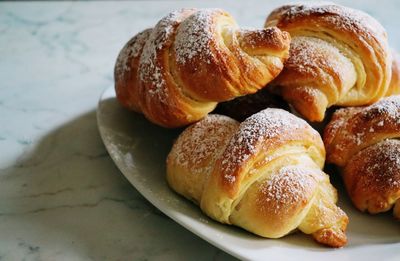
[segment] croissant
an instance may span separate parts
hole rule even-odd
[[[399,95],[400,93],[400,58],[397,52],[393,51],[392,53],[393,57],[392,66],[392,75],[389,87],[387,93],[386,91],[386,96]]]
[[[189,127],[178,137],[167,158],[167,181],[172,189],[200,206],[203,212],[217,221],[238,226],[263,237],[279,238],[297,229],[313,236],[316,241],[333,247],[340,247],[347,243],[345,232],[348,221],[346,214],[335,204],[337,200],[337,192],[330,183],[328,175],[321,170],[325,159],[325,152],[321,136],[303,120],[281,109],[268,108],[248,118],[240,124],[234,119],[220,115],[210,115]]]
[[[233,18],[227,12],[217,9],[183,9],[171,13],[160,20],[154,28],[145,30],[133,37],[122,49],[117,59],[114,72],[116,95],[120,103],[129,109],[142,113],[152,122],[165,127],[180,127],[199,120],[213,110],[218,102],[225,101],[247,94],[253,93],[262,88],[280,72],[289,53],[290,39],[289,34],[274,27],[256,30],[249,30],[240,29]]]
[[[385,30],[375,19],[363,12],[338,5],[323,3],[311,3],[309,4],[296,4],[286,5],[274,10],[267,19],[265,26],[275,26],[290,33],[292,37],[289,57],[282,72],[271,85],[273,89],[284,97],[303,117],[310,121],[322,121],[327,108],[333,105],[342,106],[358,106],[371,104],[386,95],[391,77],[391,68],[392,60]]]
[[[340,167],[344,183],[351,200],[359,210],[371,213],[376,213],[388,211],[393,207],[394,216],[400,220],[400,142],[397,138],[400,138],[400,96],[392,96],[383,99],[372,105],[365,107],[352,107],[340,109],[334,113],[331,121],[327,126],[324,133],[324,141],[327,152],[327,162],[333,163]]]

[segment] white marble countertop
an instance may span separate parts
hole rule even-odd
[[[119,50],[134,33],[152,25],[163,15],[175,8],[194,6],[221,7],[231,12],[242,26],[261,26],[269,10],[286,1],[259,1],[247,0],[239,2],[165,2],[60,2],[42,3],[38,2],[0,3],[0,260],[212,260],[232,260],[231,256],[217,249],[180,226],[153,207],[132,187],[116,168],[104,148],[96,126],[96,105],[102,91],[113,84],[113,66]],[[362,9],[375,16],[387,28],[391,45],[400,50],[400,3],[396,1],[339,1],[340,3]]]

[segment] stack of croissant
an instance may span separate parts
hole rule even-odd
[[[173,12],[161,19],[155,26],[136,35],[121,50],[115,66],[115,88],[118,101],[125,107],[143,114],[148,120],[163,127],[172,128],[189,125],[176,140],[167,159],[167,181],[172,189],[197,204],[209,217],[222,223],[236,225],[263,237],[279,238],[296,230],[309,234],[318,242],[333,247],[343,247],[346,243],[347,216],[337,205],[337,193],[323,169],[326,160],[337,166],[347,191],[355,207],[362,211],[377,213],[393,210],[394,216],[400,218],[400,95],[400,64],[394,51],[389,48],[386,31],[374,18],[360,11],[328,3],[287,4],[274,10],[268,17],[264,29],[244,29],[239,27],[231,15],[221,9],[184,9]],[[322,137],[314,128],[316,122],[320,122]]]

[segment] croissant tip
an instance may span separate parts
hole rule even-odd
[[[340,248],[346,245],[347,243],[347,237],[344,230],[340,229],[329,228],[327,229],[322,229],[314,233],[313,234],[314,239],[319,243],[335,248]]]
[[[286,59],[289,54],[290,43],[291,41],[291,37],[289,33],[281,30],[277,27],[267,27],[267,28],[252,30],[243,30],[239,31],[239,37],[241,44],[242,48],[247,52],[254,55],[260,55],[266,53],[270,53],[283,58]]]

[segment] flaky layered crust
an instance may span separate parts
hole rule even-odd
[[[400,59],[399,55],[396,51],[392,51],[393,56],[392,67],[392,75],[389,87],[387,91],[386,96],[399,95],[400,93]]]
[[[327,126],[324,133],[324,141],[327,152],[327,161],[336,164],[341,168],[345,185],[350,196],[355,206],[360,210],[375,213],[387,211],[394,207],[394,215],[400,219],[400,199],[400,142],[396,139],[400,138],[400,96],[392,96],[383,99],[375,104],[366,107],[348,108],[344,108],[337,111],[333,116],[332,120]]]
[[[151,121],[164,127],[178,127],[197,121],[213,110],[218,102],[229,100],[246,94],[253,93],[262,88],[275,77],[283,69],[283,63],[288,56],[290,37],[288,33],[281,31],[275,27],[257,30],[246,30],[240,29],[232,17],[227,13],[218,9],[183,9],[171,13],[160,20],[158,24],[153,28],[140,33],[128,42],[122,50],[117,60],[115,68],[115,87],[118,100],[127,108],[142,112]]]
[[[168,156],[167,163],[167,179],[169,184],[175,191],[198,204],[207,215],[219,222],[236,225],[263,237],[278,238],[298,229],[307,234],[311,234],[318,242],[334,247],[343,246],[346,242],[345,230],[349,219],[342,210],[336,206],[337,193],[329,181],[329,177],[321,169],[324,164],[325,152],[320,135],[304,121],[281,109],[266,109],[248,118],[240,124],[229,117],[218,115],[211,115],[186,129],[178,138]]]
[[[275,91],[279,93],[289,102],[307,119],[311,121],[322,121],[327,108],[333,105],[348,106],[356,106],[370,104],[385,96],[388,90],[391,77],[391,70],[392,58],[388,46],[386,33],[382,26],[373,18],[363,12],[337,5],[321,3],[286,5],[274,10],[267,19],[265,26],[275,26],[290,33],[292,37],[290,56],[283,71],[272,84]]]

